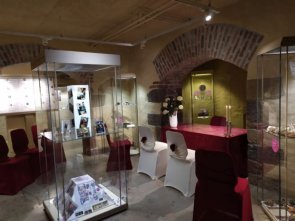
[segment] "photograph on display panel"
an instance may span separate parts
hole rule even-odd
[[[87,113],[86,109],[85,104],[84,102],[80,103],[77,103],[77,108],[79,116],[80,115],[86,114]]]
[[[105,132],[104,122],[102,120],[98,120],[97,122],[96,120],[96,134],[104,134]]]
[[[78,92],[77,95],[77,99],[80,100],[84,100],[86,95],[86,88],[82,87],[79,87],[77,91]]]
[[[77,131],[77,136],[80,137],[87,135],[89,135],[89,131],[88,124],[89,118],[87,117],[81,117],[80,120],[79,128],[75,131]]]
[[[63,133],[64,133],[68,131],[72,128],[72,125],[71,120],[62,120],[61,131]]]
[[[80,128],[82,128],[86,127],[87,129],[88,123],[88,118],[86,117],[81,117],[80,124]]]

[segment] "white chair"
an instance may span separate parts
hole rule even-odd
[[[193,150],[187,149],[186,143],[184,138],[182,134],[178,132],[166,131],[167,144],[169,151],[169,157],[167,167],[166,175],[164,183],[164,186],[168,186],[173,187],[178,190],[182,192],[184,196],[189,197],[193,195],[195,191],[196,181],[197,183],[197,178],[195,172],[195,151]]]
[[[148,175],[154,180],[165,175],[167,166],[168,154],[167,144],[163,142],[156,141],[150,128],[142,126],[139,126],[139,133],[141,150],[139,160],[137,172],[140,173],[144,173]]]

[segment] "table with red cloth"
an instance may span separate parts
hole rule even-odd
[[[187,147],[194,150],[199,149],[209,150],[214,151],[219,151],[228,153],[232,158],[236,174],[239,177],[245,178],[248,177],[248,168],[247,160],[248,162],[247,151],[247,147],[248,143],[247,138],[247,130],[240,128],[232,128],[230,137],[225,137],[225,127],[223,126],[202,125],[196,124],[192,124],[188,125],[180,125],[176,128],[168,127],[162,127],[162,141],[166,143],[166,131],[169,130],[178,132],[182,133],[185,139]]]
[[[242,199],[242,221],[248,221],[253,220],[252,211],[251,200],[251,196],[247,176],[248,178],[248,159],[247,148],[248,144],[247,137],[247,130],[240,128],[231,128],[231,134],[228,138],[225,135],[226,128],[223,126],[218,126],[194,124],[188,125],[180,125],[176,128],[168,127],[162,127],[161,134],[162,141],[166,143],[166,131],[169,130],[178,132],[182,133],[185,139],[187,147],[194,150],[203,149],[209,151],[216,151],[223,152],[227,153],[231,157],[236,175],[238,178],[237,183],[235,187],[235,192],[240,194]]]

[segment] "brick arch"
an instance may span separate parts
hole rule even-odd
[[[192,70],[202,64],[215,59],[224,61],[231,63],[244,70],[247,70],[250,61],[263,37],[261,34],[236,26],[228,24],[210,24],[196,28],[177,37],[171,42],[166,45],[158,54],[153,61],[157,73],[160,81],[155,81],[150,87],[150,91],[147,96],[149,101],[155,103],[161,103],[166,95],[177,95],[182,88],[182,82]],[[157,126],[162,122],[161,114],[154,114],[150,113],[147,117],[149,124]]]
[[[33,44],[15,43],[17,44],[12,44],[0,45],[0,68],[3,67],[15,64],[32,62],[43,54],[45,48],[46,47],[38,44]],[[86,84],[90,81],[93,82],[93,73],[83,72],[82,71],[76,80],[81,84]],[[65,75],[61,75],[61,78],[67,77],[66,73]]]
[[[243,28],[228,24],[210,24],[208,25],[201,26],[179,36],[163,48],[155,58],[153,62],[157,73],[161,82],[168,82],[172,81],[181,83],[182,81],[190,71],[201,64],[214,59],[219,59],[234,64],[242,69],[246,70],[250,61],[263,37],[262,35],[252,31]]]
[[[0,67],[2,67],[20,63],[24,63],[29,62],[33,59],[39,56],[42,51],[43,47],[43,46],[35,44],[7,44],[5,45],[0,45]]]

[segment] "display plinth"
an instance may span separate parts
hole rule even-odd
[[[102,184],[96,185],[95,180],[88,175],[85,175],[73,178],[72,178],[66,188],[66,194],[61,194],[57,197],[44,201],[44,207],[46,211],[52,220],[57,221],[86,220],[90,220],[95,217],[96,220],[108,216],[108,211],[112,211],[112,214],[114,209],[118,212],[127,209],[127,204],[123,201],[117,196],[104,186]],[[58,213],[58,210],[62,212],[63,213]]]
[[[271,220],[276,221],[287,221],[289,220],[291,216],[290,212],[287,211],[283,208],[278,205],[269,206],[265,203],[267,202],[262,201],[262,207],[265,212],[269,217]],[[281,219],[279,218],[281,215]],[[285,218],[287,217],[287,219]],[[285,216],[286,214],[286,217]]]
[[[88,138],[84,138],[82,139],[83,147],[83,154],[85,155],[89,155],[89,156],[98,154],[98,150],[96,146],[96,138],[94,137],[86,137]]]

